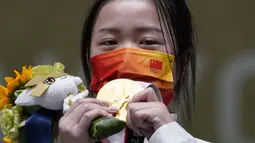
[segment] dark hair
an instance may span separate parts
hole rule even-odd
[[[175,83],[174,87],[175,97],[172,105],[173,105],[171,110],[175,110],[178,115],[178,120],[180,116],[184,117],[182,123],[186,123],[192,119],[192,115],[195,103],[194,92],[195,94],[195,81],[196,59],[196,55],[194,37],[192,25],[191,15],[186,3],[185,0],[153,0],[157,8],[158,14],[161,22],[161,26],[166,26],[169,36],[172,37],[171,41],[173,41],[175,61]],[[88,87],[90,84],[91,78],[90,55],[90,51],[92,32],[94,26],[99,12],[104,5],[111,0],[95,0],[91,8],[87,18],[84,25],[82,39],[82,51],[81,53],[87,84]]]

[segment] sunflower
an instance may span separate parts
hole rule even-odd
[[[14,70],[14,72],[16,75],[16,77],[15,78],[9,77],[5,77],[5,80],[7,84],[8,93],[9,97],[9,103],[12,103],[14,99],[13,94],[15,91],[16,90],[28,82],[32,77],[32,68],[30,65],[27,69],[26,66],[23,66],[22,68],[22,72],[21,75],[18,71]],[[1,103],[2,105],[2,102]]]
[[[16,78],[15,79],[11,77],[5,77],[5,80],[7,84],[7,88],[9,92],[9,93],[13,93],[16,88],[17,88],[20,83],[20,73],[18,71],[14,70],[15,75],[16,73]]]
[[[0,111],[3,107],[3,106],[9,103],[8,96],[8,89],[0,85]]]
[[[27,69],[26,66],[23,66],[22,68],[22,72],[20,77],[20,81],[22,84],[26,84],[32,77],[32,68],[30,65]]]

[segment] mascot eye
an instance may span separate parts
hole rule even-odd
[[[55,78],[50,78],[46,79],[43,83],[49,85],[53,84],[55,82]]]
[[[68,77],[66,76],[64,76],[59,79],[64,79]]]

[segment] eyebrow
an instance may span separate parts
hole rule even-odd
[[[121,33],[121,30],[117,28],[103,28],[99,30],[99,33],[113,33],[117,34]]]
[[[141,32],[153,32],[162,33],[162,32],[161,28],[149,26],[144,26],[142,27],[138,27],[133,30],[143,33]],[[99,33],[110,33],[119,34],[123,31],[122,30],[118,28],[113,28],[109,27],[107,28],[103,28],[99,30]]]
[[[142,26],[144,27],[139,27],[135,28],[136,31],[141,32],[153,32],[162,33],[162,32],[161,28],[149,26]]]

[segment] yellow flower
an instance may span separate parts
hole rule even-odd
[[[8,137],[4,137],[3,140],[5,143],[11,143],[11,141]]]
[[[6,137],[4,137],[3,140],[5,143],[15,143],[17,142],[12,142],[10,138]]]
[[[8,93],[8,89],[0,85],[0,111],[3,107],[3,106],[9,103]]]
[[[17,88],[18,87],[22,84],[24,84],[29,81],[32,77],[32,73],[31,66],[28,68],[27,69],[25,65],[22,69],[22,73],[21,75],[18,71],[14,70],[15,75],[16,73],[16,78],[8,77],[5,78],[6,83],[7,81],[7,86],[9,93],[13,93]]]
[[[27,70],[26,66],[23,66],[22,69],[22,73],[20,77],[20,79],[21,83],[25,84],[27,82],[32,78],[32,68],[30,65]]]
[[[10,119],[9,116],[13,116],[16,120],[20,118],[21,113],[19,112],[18,111],[22,109],[21,107],[21,109],[15,106],[11,106],[15,99],[16,98],[14,94],[15,90],[17,90],[29,81],[32,77],[32,68],[30,65],[27,69],[25,65],[24,67],[23,65],[21,75],[18,71],[14,70],[14,72],[16,75],[16,77],[15,78],[11,77],[6,77],[5,80],[7,84],[7,86],[6,88],[0,85],[0,107],[1,113],[2,111],[0,122],[1,120],[1,124],[2,132],[4,128],[5,129],[5,133],[7,133],[7,136],[4,137],[3,140],[5,143],[16,143],[16,142],[12,140],[12,136],[10,136],[9,129],[11,124],[8,122],[6,121],[14,122],[14,128],[18,128],[18,124],[16,127],[15,125],[15,121],[9,120]],[[12,107],[12,112],[7,111],[8,106],[5,105],[11,105],[8,107]],[[9,114],[13,112],[13,110],[14,109],[15,112],[17,110],[17,113],[14,112],[14,114],[15,115],[11,115]],[[16,135],[18,133],[16,132],[12,135]],[[8,114],[3,114],[5,113],[10,113]]]
[[[9,93],[13,93],[16,88],[17,88],[20,83],[19,79],[20,81],[20,76],[19,71],[18,73],[15,69],[14,71],[16,75],[16,78],[15,79],[11,77],[6,77],[5,80],[7,82],[7,86]]]

